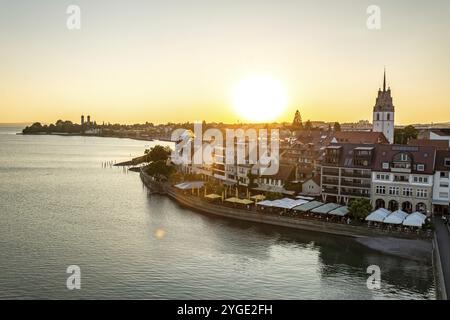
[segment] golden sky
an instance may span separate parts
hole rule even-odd
[[[223,122],[245,121],[232,107],[232,92],[241,79],[255,75],[266,75],[282,83],[286,91],[288,104],[277,121],[291,121],[296,109],[300,109],[303,119],[348,122],[372,118],[372,110],[385,66],[396,109],[396,122],[400,124],[450,121],[450,2],[442,0],[430,1],[414,0],[376,1],[381,9],[381,30],[370,30],[366,28],[367,8],[374,1],[356,0],[283,1],[255,0],[241,0],[103,1],[77,1],[82,13],[81,30],[69,31],[66,27],[66,9],[73,1],[18,1],[0,1],[0,122],[54,122],[58,119],[67,119],[78,122],[81,114],[89,115],[98,122],[142,123],[146,121],[157,123],[201,120]]]

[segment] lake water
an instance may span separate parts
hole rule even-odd
[[[253,224],[206,216],[182,208],[166,197],[148,195],[137,173],[126,173],[120,168],[102,168],[102,162],[111,160],[122,161],[141,154],[150,142],[111,138],[14,135],[22,128],[0,127],[0,298],[89,299],[358,299],[435,299],[435,290],[431,265],[398,258],[370,250],[348,238]],[[366,284],[366,267],[377,264],[381,269],[381,290],[368,290]],[[66,284],[68,265],[78,265],[81,269],[81,290],[67,290]]]

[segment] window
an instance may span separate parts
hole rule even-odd
[[[450,167],[450,158],[445,158],[444,163],[444,165]]]
[[[439,194],[439,198],[443,198],[448,199],[449,195],[449,193],[447,192],[440,192]]]
[[[412,188],[403,188],[402,195],[406,197],[411,197],[412,195]]]
[[[376,194],[385,194],[386,192],[386,187],[384,186],[376,186]]]
[[[380,115],[381,114],[377,113],[377,121],[380,121]]]
[[[417,164],[417,171],[424,171],[425,167],[423,164]]]
[[[377,180],[388,181],[389,179],[389,175],[387,174],[377,174],[376,177]]]
[[[428,183],[428,177],[419,177],[415,176],[413,179],[414,182],[417,183]]]
[[[397,195],[398,197],[399,193],[399,187],[389,187],[389,195]]]
[[[444,188],[448,188],[449,187],[449,183],[447,182],[440,182],[440,187]]]
[[[416,194],[417,197],[422,198],[426,198],[428,195],[428,191],[425,189],[417,189]]]
[[[387,116],[387,120],[390,121],[390,114],[388,112]]]
[[[443,178],[449,178],[449,172],[447,172],[441,171],[440,173],[440,177]]]
[[[382,167],[384,169],[389,169],[389,167],[390,167],[388,162],[383,162]]]

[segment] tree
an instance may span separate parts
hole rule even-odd
[[[339,132],[341,131],[341,127],[339,122],[335,122],[334,125],[334,130],[335,132]]]
[[[147,152],[147,160],[148,162],[165,161],[170,157],[171,151],[169,147],[164,147],[160,145],[156,145]]]
[[[173,166],[170,166],[166,165],[166,161],[164,160],[158,160],[160,161],[155,161],[150,163],[146,168],[146,170],[147,174],[153,177],[158,177],[163,176],[167,178],[171,177],[170,176],[174,171],[175,170]]]
[[[401,129],[395,129],[394,133],[394,137],[395,143],[400,144],[407,144],[410,139],[416,139],[418,135],[418,131],[414,126],[410,125],[409,125]]]
[[[312,124],[310,120],[307,120],[306,124],[305,122],[305,129],[307,130],[311,130],[312,128]]]
[[[370,202],[370,200],[362,198],[358,199],[355,199],[351,201],[348,207],[349,209],[349,215],[350,215],[354,218],[363,219],[367,217],[371,211],[372,210],[372,206]]]
[[[283,197],[281,193],[275,192],[268,192],[266,195],[266,200],[274,200],[281,199]]]

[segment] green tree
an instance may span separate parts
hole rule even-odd
[[[310,120],[306,120],[308,121],[306,122],[304,127],[305,127],[306,130],[311,130],[312,128],[312,124]]]
[[[335,122],[334,125],[334,130],[335,132],[339,132],[341,131],[341,127],[339,122]]]
[[[147,160],[148,162],[152,162],[161,161],[161,160],[166,161],[169,157],[171,153],[171,152],[170,148],[166,146],[166,147],[159,145],[157,145],[147,151],[146,149],[147,156]]]
[[[372,210],[372,206],[370,202],[370,200],[362,198],[358,199],[355,199],[351,201],[348,207],[349,209],[349,215],[356,219],[363,219],[367,217],[371,211]]]
[[[155,161],[150,163],[146,168],[146,170],[147,174],[153,177],[164,177],[168,179],[170,176],[174,171],[175,170],[173,166],[170,166],[166,165],[166,161],[164,160],[158,160],[160,161]]]
[[[417,139],[418,135],[418,131],[414,126],[410,125],[409,125],[401,129],[395,129],[394,133],[394,137],[395,143],[400,144],[407,144],[409,140],[413,139]]]
[[[275,200],[280,199],[284,196],[280,193],[276,192],[268,192],[266,195],[266,200]]]

